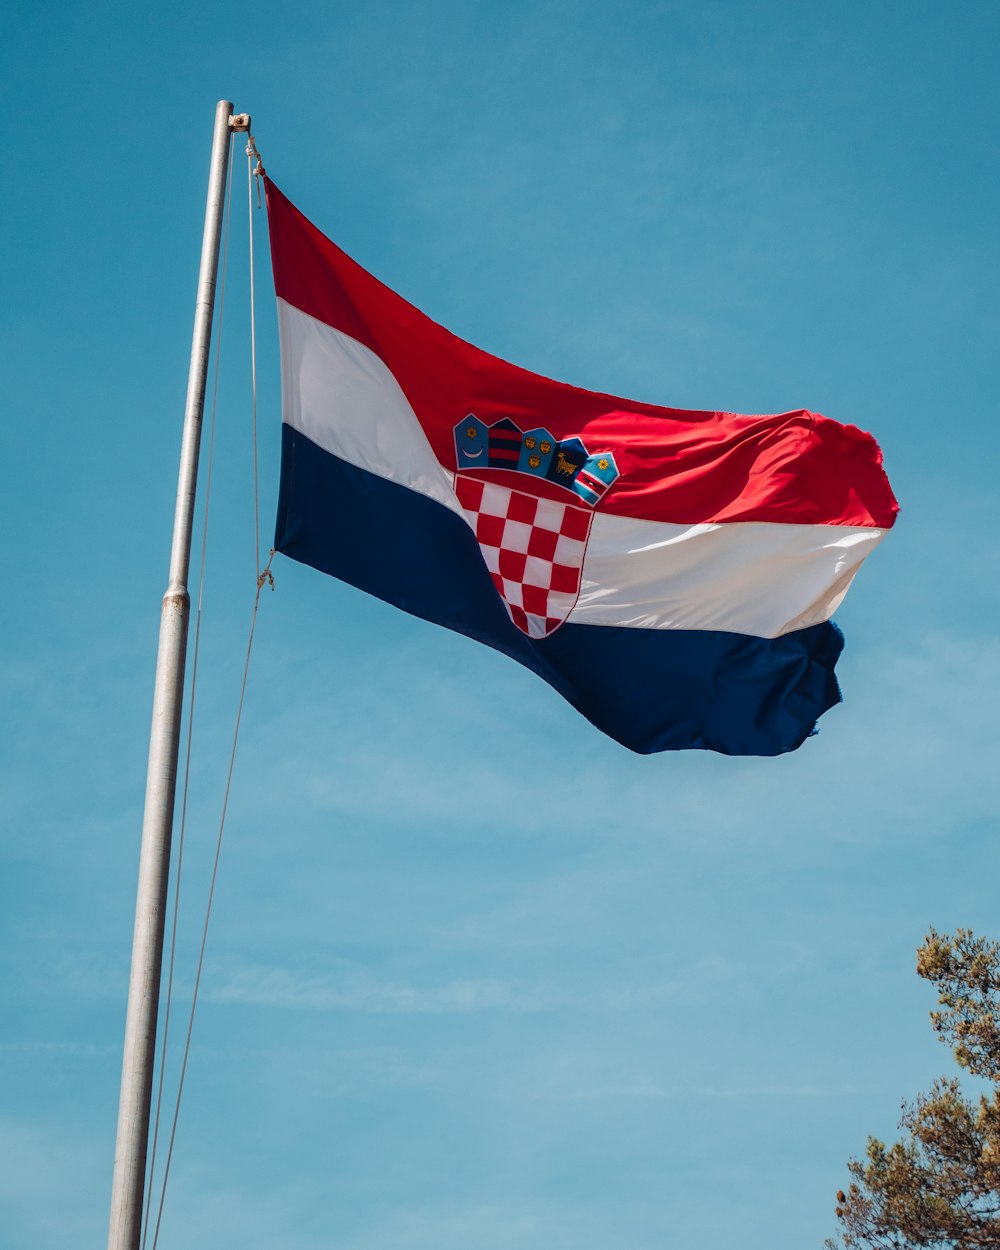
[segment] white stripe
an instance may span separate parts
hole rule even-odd
[[[827,620],[839,605],[863,559],[885,535],[883,529],[746,522],[724,524],[678,525],[597,513],[594,519],[584,563],[580,599],[568,619],[581,624],[677,629],[713,629],[772,637]]]
[[[745,522],[721,524],[681,525],[596,513],[584,561],[581,595],[568,620],[581,624],[662,629],[703,629],[775,637],[828,619],[840,604],[860,564],[886,533],[878,528]],[[421,493],[466,518],[453,490],[453,474],[439,463],[411,407],[393,375],[378,356],[356,340],[278,300],[282,369],[283,419],[323,449],[356,466]]]
[[[391,372],[374,352],[350,337],[278,299],[278,314],[281,357],[283,420],[325,450],[358,467],[422,493],[465,517],[452,487],[452,476],[438,461],[410,405]]]

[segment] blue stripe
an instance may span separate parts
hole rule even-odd
[[[472,531],[459,516],[427,497],[350,465],[322,449],[285,424],[275,546],[283,554],[339,578],[410,613],[486,643],[537,673],[601,730],[637,753],[697,747],[735,755],[775,755],[797,748],[814,730],[817,717],[841,699],[833,669],[844,642],[832,621],[771,639],[718,631],[650,630],[565,624],[547,639],[531,640],[513,626],[493,586]]]

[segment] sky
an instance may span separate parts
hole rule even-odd
[[[2,339],[5,383],[2,702],[6,727],[0,772],[0,1250],[103,1244],[106,1237],[156,638],[167,565],[214,106],[223,96],[248,113],[269,174],[305,213],[368,269],[459,335],[507,359],[577,385],[679,407],[774,413],[804,406],[874,433],[903,512],[837,614],[848,644],[838,668],[845,700],[795,754],[736,760],[697,751],[638,758],[602,736],[538,679],[505,658],[278,556],[260,614],[189,1066],[159,1241],[164,1250],[663,1250],[806,1250],[835,1231],[834,1196],[869,1133],[892,1136],[901,1105],[952,1064],[927,1025],[932,993],[914,974],[914,950],[930,925],[1000,937],[996,697],[998,386],[998,7],[991,3],[534,3],[249,3],[231,8],[10,2],[0,23],[0,93],[5,111]],[[236,147],[199,675],[167,1088],[173,1094],[193,980],[254,588],[246,162]],[[276,325],[263,211],[255,212],[261,544],[267,547],[276,499],[280,414]]]

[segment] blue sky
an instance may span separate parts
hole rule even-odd
[[[212,117],[220,96],[249,112],[269,173],[312,219],[368,268],[461,336],[522,365],[577,384],[670,405],[768,412],[804,406],[873,431],[904,512],[842,608],[844,701],[799,752],[773,761],[690,753],[638,759],[600,736],[536,679],[505,659],[282,559],[262,608],[198,1019],[160,1246],[295,1250],[768,1250],[821,1245],[848,1159],[949,1062],[926,1023],[931,996],[913,974],[913,950],[930,924],[998,935],[997,754],[998,211],[996,5],[711,3],[260,5],[230,10],[13,3],[3,20],[4,188],[4,638],[0,678],[6,725],[0,882],[0,1250],[102,1243],[106,1228],[157,622],[166,571]],[[244,160],[237,149],[199,704],[178,966],[179,1003],[189,995],[253,588]],[[262,512],[269,528],[276,495],[279,409],[276,334],[262,213],[257,215]]]

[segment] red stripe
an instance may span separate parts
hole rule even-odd
[[[267,180],[269,222],[276,293],[291,305],[360,341],[381,358],[403,389],[438,459],[448,469],[456,468],[453,426],[471,411],[488,424],[507,416],[524,430],[545,426],[557,440],[574,436],[614,454],[621,476],[600,500],[602,512],[687,524],[718,521],[752,521],[889,527],[899,510],[881,465],[881,453],[872,436],[802,409],[777,415],[745,416],[732,413],[670,409],[579,389],[524,370],[459,339],[379,282],[326,238]]]

